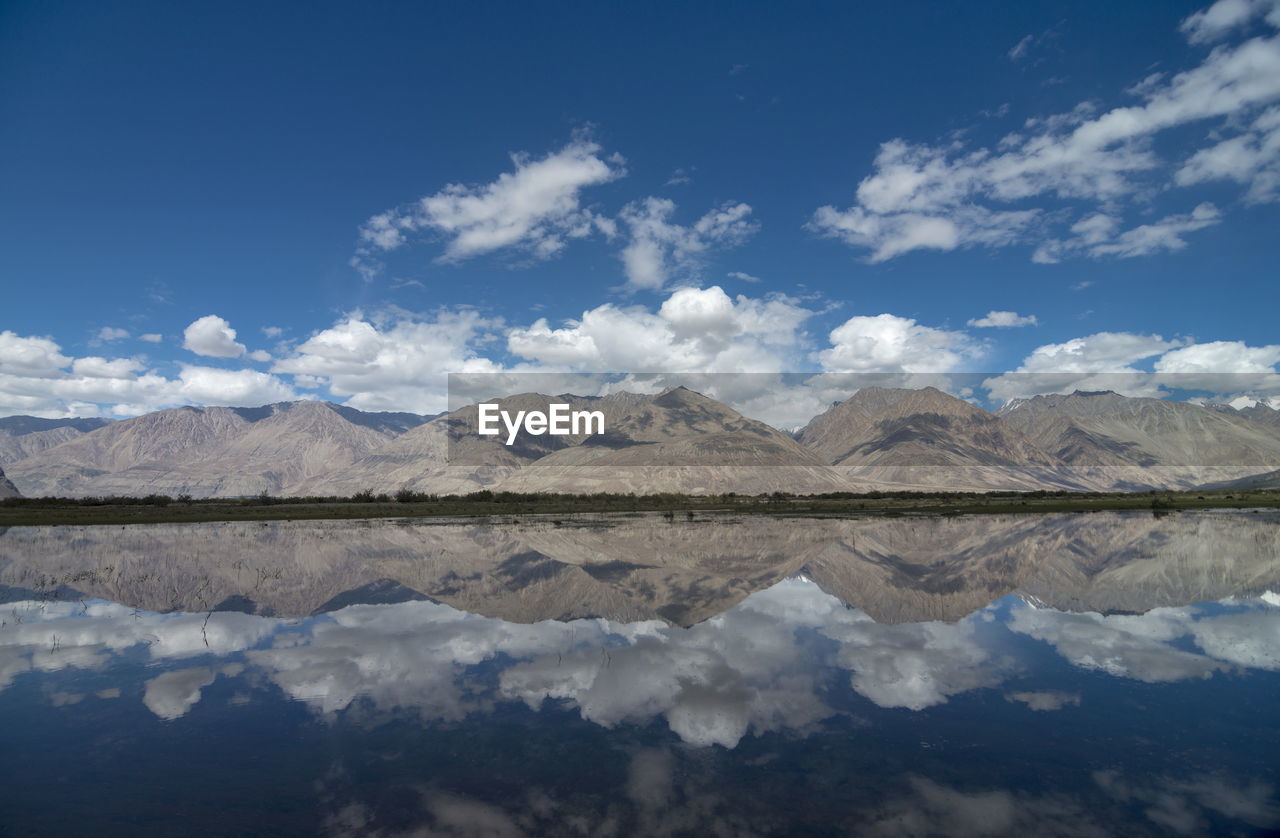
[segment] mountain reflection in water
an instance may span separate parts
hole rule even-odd
[[[1275,513],[1213,512],[843,520],[738,518],[671,523],[656,517],[492,524],[391,521],[14,528],[0,535],[0,752],[0,780],[12,801],[0,810],[0,834],[162,834],[177,822],[189,834],[948,834],[1252,834],[1280,827],[1275,751],[1280,742],[1280,527]]]

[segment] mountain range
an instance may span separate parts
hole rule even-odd
[[[624,519],[588,515],[561,522],[535,521],[498,525],[468,521],[383,520],[153,525],[123,529],[88,526],[0,528],[0,600],[100,598],[155,612],[218,610],[294,617],[333,611],[346,605],[431,599],[474,614],[525,623],[595,617],[631,622],[654,619],[688,627],[720,614],[756,591],[798,574],[880,623],[957,620],[1008,594],[1065,611],[1134,613],[1233,596],[1257,596],[1280,585],[1278,515],[1225,511],[1157,517],[1144,513],[961,516],[952,518],[798,519],[745,516],[668,523],[656,514]]]
[[[1267,484],[1280,469],[1280,412],[1261,404],[1246,408],[1128,397],[1112,392],[1079,392],[1015,400],[993,413],[931,387],[918,390],[864,387],[814,418],[795,434],[785,433],[694,391],[679,386],[655,395],[620,393],[597,397],[527,393],[496,400],[503,411],[546,411],[552,402],[605,414],[605,434],[560,436],[521,434],[514,446],[478,433],[477,405],[435,416],[365,412],[321,401],[288,402],[255,408],[179,407],[123,420],[0,418],[0,498],[15,489],[28,496],[189,495],[196,497],[350,495],[360,491],[462,493],[483,489],[528,492],[681,492],[691,494],[945,489],[950,490],[1127,490]]]

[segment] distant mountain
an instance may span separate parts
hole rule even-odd
[[[932,387],[917,390],[867,387],[816,417],[796,435],[801,444],[835,467],[843,467],[848,475],[942,487],[1021,488],[1095,488],[1060,472],[1064,462],[1040,449],[1022,431],[990,413]]]
[[[302,484],[301,494],[347,494],[370,488],[380,491],[466,492],[482,488],[523,492],[651,492],[674,491],[697,493],[785,491],[800,492],[836,491],[849,488],[826,465],[785,434],[759,421],[748,419],[722,403],[679,386],[654,396],[621,392],[602,397],[526,393],[495,400],[501,411],[546,410],[551,403],[567,403],[571,410],[600,410],[605,416],[606,435],[522,436],[510,447],[498,437],[478,435],[478,408],[474,404],[434,419],[353,463],[350,468]]]
[[[1127,397],[1108,391],[1042,396],[1012,402],[993,414],[932,387],[918,390],[866,387],[813,419],[793,437],[683,386],[652,395],[621,392],[602,397],[525,393],[495,400],[502,412],[547,411],[554,402],[605,414],[604,435],[521,435],[508,447],[503,436],[479,435],[477,404],[434,417],[400,413],[368,413],[320,401],[289,402],[253,408],[182,407],[103,424],[11,417],[0,435],[0,463],[17,489],[27,496],[147,495],[237,496],[254,495],[349,495],[366,490],[377,492],[465,493],[481,489],[522,492],[680,492],[692,494],[901,490],[1098,490],[1194,487],[1235,481],[1280,470],[1280,428],[1265,405],[1247,409]]]
[[[49,419],[22,415],[0,417],[0,465],[15,462],[109,424],[111,420],[99,418],[75,418]]]
[[[87,433],[111,423],[112,420],[103,418],[66,418],[52,419],[22,415],[0,417],[0,433],[16,436],[62,428],[71,428],[83,433]]]
[[[593,492],[630,492],[643,493],[669,491],[706,494],[729,492],[755,493],[777,491],[812,493],[849,488],[823,461],[787,435],[759,421],[749,419],[724,404],[681,386],[651,397],[629,395],[605,407],[607,435],[589,439],[546,456],[503,480],[498,487],[514,491]]]
[[[269,405],[261,408],[187,407],[164,410],[113,423],[45,450],[11,465],[10,476],[26,495],[95,495],[190,494],[194,496],[237,496],[267,492],[278,494],[306,478],[346,466],[365,453],[387,443],[408,421],[406,414],[365,414],[325,402],[302,401]]]
[[[1091,392],[1077,391],[1068,395],[1043,395],[1013,402],[996,412],[1000,418],[1022,431],[1033,443],[1070,466],[1099,475],[1109,474],[1118,487],[1168,486],[1172,488],[1193,487],[1213,478],[1229,479],[1280,467],[1280,434],[1253,419],[1187,402],[1127,397],[1111,391]]]
[[[832,465],[941,466],[966,465],[1023,466],[1057,467],[1062,462],[1039,449],[1022,432],[993,415],[931,386],[920,390],[867,387],[812,420],[797,436],[800,442]]]
[[[1273,427],[1280,427],[1280,411],[1261,402],[1257,402],[1253,406],[1237,409],[1238,414],[1253,421]]]
[[[1220,489],[1231,490],[1247,490],[1280,489],[1280,470],[1272,471],[1229,480],[1212,481],[1204,484],[1198,488],[1214,490]]]

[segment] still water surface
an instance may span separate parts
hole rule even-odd
[[[1280,525],[1274,511],[1166,514],[1121,513],[860,520],[589,518],[491,523],[423,521],[299,522],[8,529],[0,541],[0,835],[1025,835],[1261,835],[1280,828]]]

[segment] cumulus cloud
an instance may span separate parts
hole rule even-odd
[[[1175,349],[1164,354],[1154,364],[1155,371],[1162,373],[1274,373],[1276,364],[1280,362],[1280,345],[1252,347],[1240,341],[1213,341]]]
[[[97,415],[103,413],[126,416],[184,404],[208,404],[250,406],[293,399],[296,395],[292,388],[278,377],[250,370],[228,370],[181,364],[178,377],[170,378],[148,369],[138,358],[67,357],[57,343],[47,338],[19,336],[9,331],[0,335],[0,415],[23,414],[51,417]]]
[[[346,404],[361,410],[405,410],[423,412],[436,412],[444,405],[448,372],[498,372],[502,367],[478,355],[478,347],[490,337],[490,329],[495,325],[472,310],[463,310],[422,318],[406,315],[397,319],[369,318],[357,311],[331,327],[317,332],[299,346],[291,356],[277,360],[271,372],[304,377],[299,386],[325,385],[333,395],[346,400]]]
[[[1128,258],[1185,247],[1184,235],[1220,222],[1220,212],[1210,203],[1127,229],[1120,212],[1128,201],[1149,196],[1172,181],[1182,185],[1223,178],[1249,184],[1248,200],[1274,200],[1277,196],[1277,116],[1266,108],[1280,96],[1280,38],[1270,36],[1217,47],[1198,65],[1171,76],[1152,75],[1127,91],[1142,102],[1100,113],[1088,102],[1068,112],[1030,121],[991,147],[970,148],[957,141],[937,146],[894,139],[882,144],[869,175],[858,185],[853,205],[845,209],[825,205],[815,212],[809,228],[866,251],[874,263],[919,249],[949,250],[975,246],[998,247],[1036,242],[1035,261],[1050,262],[1069,256]],[[1240,23],[1263,14],[1270,25],[1280,25],[1280,20],[1270,3],[1225,0],[1185,21],[1184,30],[1197,42],[1228,33]],[[1162,159],[1153,149],[1153,139],[1163,132],[1212,120],[1211,146],[1197,149],[1180,163]],[[1030,43],[1024,39],[1009,53],[1016,61]],[[1075,208],[1064,212],[1047,201],[1069,201]]]
[[[57,375],[62,368],[71,363],[72,359],[61,354],[59,345],[49,338],[20,336],[10,330],[0,331],[0,372],[38,377]]]
[[[1038,321],[1035,315],[1024,316],[1011,311],[998,311],[994,310],[979,318],[971,319],[967,322],[967,326],[982,328],[1006,328],[1038,325]]]
[[[1104,372],[1111,373],[1136,371],[1132,365],[1141,360],[1155,356],[1180,345],[1178,341],[1166,341],[1161,336],[1126,333],[1102,332],[1056,344],[1046,344],[1035,349],[1022,363],[1016,372],[1087,373]]]
[[[161,343],[164,337],[158,333],[147,333],[139,335],[139,340],[150,343]]]
[[[188,403],[230,406],[253,406],[296,399],[296,393],[286,384],[275,376],[251,370],[228,370],[198,366],[182,365],[178,381],[177,393]]]
[[[1240,341],[1215,341],[1196,344],[1188,340],[1166,340],[1159,335],[1104,332],[1038,347],[1014,370],[985,380],[982,386],[990,391],[992,398],[1003,401],[1045,393],[1067,393],[1077,390],[1112,390],[1130,396],[1163,397],[1169,388],[1200,389],[1230,399],[1249,393],[1256,400],[1280,394],[1280,376],[1275,369],[1280,360],[1280,346],[1250,346]],[[1151,371],[1141,369],[1150,358]]]
[[[912,319],[885,313],[874,316],[854,316],[829,333],[831,347],[817,354],[824,370],[835,372],[944,372],[954,370],[982,354],[982,346],[964,333],[925,326]]]
[[[586,237],[594,231],[613,235],[615,223],[581,206],[581,193],[587,188],[605,183],[625,175],[624,160],[617,155],[603,157],[600,145],[580,137],[559,150],[537,159],[523,152],[511,155],[514,171],[504,173],[489,184],[469,186],[455,183],[406,207],[384,211],[370,218],[360,229],[360,247],[353,263],[368,279],[377,272],[376,254],[400,248],[418,233],[434,233],[446,242],[442,260],[455,262],[508,247],[518,248],[541,260],[561,251],[569,239]]]
[[[625,206],[619,217],[628,229],[628,241],[621,254],[629,286],[640,289],[659,290],[671,279],[689,278],[695,275],[705,256],[711,249],[735,246],[745,241],[758,230],[759,225],[750,218],[752,208],[744,203],[727,202],[705,214],[690,226],[677,225],[670,220],[677,206],[670,200],[651,197]]]
[[[609,303],[592,309],[560,328],[554,328],[543,318],[528,327],[509,330],[506,343],[511,354],[546,366],[586,370],[615,370],[685,372],[773,372],[796,368],[807,338],[800,328],[815,312],[800,305],[796,300],[780,295],[757,300],[741,295],[731,299],[718,285],[705,289],[683,288],[672,293],[655,312],[644,306],[620,307]]]
[[[226,320],[216,315],[206,315],[190,323],[184,331],[184,348],[199,355],[221,358],[232,358],[244,356],[247,347],[236,341],[237,333]]]
[[[88,378],[107,378],[127,380],[134,379],[143,366],[134,359],[110,359],[92,356],[75,359],[72,364],[72,375]]]
[[[214,672],[206,667],[166,672],[146,682],[143,702],[145,706],[161,719],[170,720],[183,716],[200,699],[202,689],[212,684],[216,677]]]

